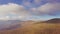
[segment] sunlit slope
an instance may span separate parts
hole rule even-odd
[[[50,24],[45,23],[42,23],[38,24],[34,24],[25,26],[21,28],[17,28],[16,30],[9,30],[7,31],[8,30],[0,32],[0,34],[60,34],[60,24],[52,24],[48,23]]]
[[[60,24],[51,24],[43,23],[39,23],[41,24],[36,24],[29,26],[25,27],[24,30],[24,34],[60,34]]]
[[[54,18],[56,19],[46,20],[48,21],[38,22],[30,21],[22,22],[22,27],[19,27],[15,29],[9,30],[0,31],[0,34],[60,34],[60,19]]]

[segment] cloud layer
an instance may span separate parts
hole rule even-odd
[[[40,6],[42,7],[38,7],[38,11],[42,13],[43,15],[43,13],[46,14],[52,14],[52,15],[56,14],[60,12],[60,3],[45,3],[47,4]]]
[[[25,6],[29,6],[30,8],[29,9],[32,14],[37,15],[53,15],[51,16],[59,15],[60,13],[60,0],[32,0],[32,3],[31,1],[27,1],[27,3],[25,0],[24,4]],[[36,7],[37,5],[38,7]],[[25,2],[26,2],[26,3],[25,4]],[[40,6],[38,6],[38,5],[39,5]]]
[[[13,16],[14,16],[14,19],[17,19],[18,18],[19,19],[19,18],[23,18],[29,15],[28,11],[24,9],[24,6],[21,5],[15,4],[14,3],[8,3],[8,4],[0,5],[0,19],[4,19],[4,17],[6,17],[6,19],[12,19]],[[17,17],[17,16],[19,16]],[[2,18],[1,18],[2,17]],[[19,17],[19,18],[18,18]]]
[[[23,19],[21,20],[30,18],[32,17],[35,16],[40,16],[43,15],[41,16],[48,15],[60,15],[60,1],[59,3],[60,0],[23,0],[22,4],[21,2],[22,5],[13,3],[4,4],[0,5],[0,19]],[[39,7],[36,7],[37,6]],[[36,18],[37,18],[38,17],[36,17]]]

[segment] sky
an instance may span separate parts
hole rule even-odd
[[[60,18],[60,0],[0,0],[0,20],[18,20],[16,19],[21,20],[46,20],[54,18]]]

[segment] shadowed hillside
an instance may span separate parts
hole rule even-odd
[[[60,18],[53,18],[55,19],[46,20],[48,21],[43,21],[43,23],[60,23]]]
[[[23,27],[12,30],[8,30],[0,31],[0,34],[60,34],[60,23],[58,22],[60,19],[59,19],[55,18],[57,19],[52,19],[47,21],[43,21],[46,23],[40,23],[42,22],[38,23],[37,21],[37,24],[32,24],[34,23],[30,24],[30,21],[26,22],[31,25],[27,25]]]

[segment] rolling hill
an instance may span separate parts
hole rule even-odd
[[[8,30],[0,31],[0,34],[60,34],[60,19],[59,18],[55,18],[53,19],[49,19],[51,20],[44,21],[41,23],[42,22],[38,23],[39,22],[35,23],[31,23],[34,21],[26,21],[21,24],[25,24],[25,25],[21,27],[15,28],[17,29]],[[28,23],[26,24],[24,23]],[[43,24],[43,22],[44,22],[44,23]]]
[[[42,21],[45,23],[60,23],[60,18],[53,18],[55,19],[46,20],[48,21]]]

